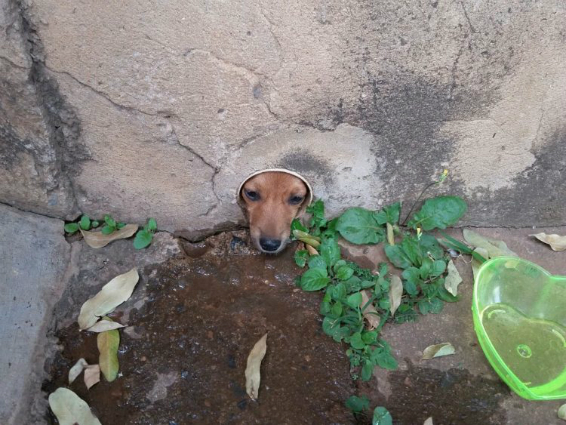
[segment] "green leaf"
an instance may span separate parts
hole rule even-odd
[[[431,269],[431,276],[436,277],[440,276],[441,275],[445,272],[446,268],[446,262],[442,260],[437,260],[433,262]]]
[[[411,262],[400,245],[385,245],[385,252],[388,258],[394,266],[401,269],[405,269],[412,266]]]
[[[374,364],[370,361],[366,360],[362,368],[361,375],[362,380],[364,381],[368,381],[371,379],[374,367]]]
[[[336,277],[341,280],[347,280],[352,276],[354,272],[353,269],[346,265],[344,265],[339,268],[336,272]]]
[[[335,286],[333,291],[332,294],[332,298],[336,300],[341,300],[345,298],[347,294],[346,287],[343,283],[340,283]]]
[[[363,332],[362,336],[362,340],[368,345],[370,345],[377,341],[378,332],[376,331],[369,331],[367,332]]]
[[[381,211],[374,213],[374,217],[378,224],[383,225],[387,223],[394,225],[398,223],[400,214],[401,205],[400,201],[391,205],[384,207]]]
[[[356,292],[356,293],[349,295],[346,302],[351,308],[355,309],[359,307],[362,300],[362,295],[360,292]]]
[[[89,230],[91,226],[91,222],[90,218],[86,215],[83,215],[80,220],[79,224],[81,229],[87,231]]]
[[[144,229],[138,231],[134,239],[134,247],[139,250],[145,248],[151,244],[153,236],[151,233]]]
[[[302,268],[305,267],[309,257],[309,255],[308,251],[304,250],[299,250],[295,252],[294,257],[295,262],[298,266]]]
[[[369,408],[369,400],[366,396],[358,397],[354,395],[352,395],[346,400],[345,405],[349,410],[355,413],[359,413]]]
[[[337,301],[331,308],[331,312],[334,316],[339,317],[342,315],[343,309],[342,303],[339,301]]]
[[[363,349],[366,345],[362,339],[361,333],[359,332],[355,332],[351,337],[349,342],[351,346],[355,349]]]
[[[110,227],[116,227],[116,221],[108,214],[104,216],[104,220],[106,224]]]
[[[417,289],[422,283],[421,277],[419,269],[414,267],[410,267],[403,271],[402,276],[405,281],[403,286],[408,294],[412,295],[416,295]]]
[[[319,248],[320,254],[325,261],[328,266],[333,266],[339,259],[340,261],[341,255],[340,248],[337,242],[334,238],[328,238],[323,240]]]
[[[107,225],[104,225],[101,230],[101,233],[105,235],[108,235],[114,232],[116,229],[115,227]]]
[[[423,257],[419,241],[415,238],[410,236],[406,236],[403,240],[400,245],[407,258],[410,260],[413,265],[419,267],[422,263]]]
[[[311,218],[310,223],[311,226],[320,227],[324,226],[327,223],[324,217],[325,211],[324,203],[321,199],[314,202],[314,203],[307,207],[306,212],[311,214]]]
[[[91,227],[94,228],[98,227],[100,224],[100,222],[96,220],[93,220],[91,223]]]
[[[69,234],[72,234],[76,233],[79,229],[79,224],[77,223],[66,223],[64,227],[65,232]]]
[[[313,255],[315,256],[311,256],[308,260],[308,265],[310,269],[317,269],[315,268],[327,269],[327,265],[324,259],[319,255]]]
[[[330,281],[326,268],[311,268],[302,275],[301,280],[301,286],[303,290],[308,291],[316,291],[321,289],[327,286]]]
[[[375,407],[374,412],[372,420],[372,425],[392,425],[393,423],[392,417],[385,407]]]
[[[397,370],[398,366],[397,360],[392,356],[388,347],[384,348],[380,347],[381,348],[376,348],[371,352],[370,356],[373,362],[377,365],[387,370]]]
[[[438,241],[433,236],[429,235],[422,235],[419,242],[421,249],[422,255],[426,255],[430,254],[436,260],[444,258],[444,252],[443,248],[439,245]]]
[[[291,224],[291,235],[293,235],[293,231],[295,230],[299,230],[308,233],[308,228],[303,225],[299,219],[293,219],[292,223]]]
[[[117,230],[118,229],[122,229],[125,225],[126,227],[126,223],[122,222],[118,222],[116,225]],[[147,230],[147,226],[143,228],[145,229],[144,230],[148,231]]]
[[[414,228],[420,227],[427,232],[436,228],[443,229],[454,224],[464,215],[467,210],[467,206],[465,202],[462,198],[455,196],[442,196],[426,200],[421,210],[416,213],[407,225]]]
[[[147,230],[153,233],[154,232],[157,230],[157,224],[155,219],[153,218],[149,218],[147,226],[148,229]]]
[[[376,244],[381,242],[385,239],[383,227],[378,224],[374,218],[372,211],[361,208],[350,208],[343,213],[338,219],[336,226],[337,231],[348,241],[355,244]]]

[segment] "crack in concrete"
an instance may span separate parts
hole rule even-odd
[[[452,81],[449,89],[449,93],[448,100],[453,100],[453,96],[454,90],[456,87],[456,73],[458,64],[464,50],[464,47],[462,46],[457,54],[456,58],[453,64],[451,72]]]
[[[64,75],[70,78],[77,83],[83,87],[102,97],[118,109],[130,112],[139,113],[145,115],[154,117],[160,115],[157,113],[152,113],[128,106],[123,105],[117,102],[112,99],[105,93],[80,80],[69,72],[67,71],[56,70],[46,65],[44,66],[49,72],[60,75]]]
[[[476,30],[472,24],[469,17],[466,9],[464,5],[463,1],[461,1],[459,2],[463,10],[464,14],[464,15],[472,33],[476,33]]]

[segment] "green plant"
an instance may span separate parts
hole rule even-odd
[[[107,214],[104,217],[104,223],[105,223],[101,230],[102,233],[106,235],[112,234],[114,232],[122,228],[126,225],[126,223],[120,222],[116,222],[116,221],[111,215]]]
[[[449,258],[435,237],[421,232],[454,225],[466,210],[466,204],[461,198],[444,196],[427,200],[422,207],[412,218],[407,228],[399,228],[401,203],[396,203],[375,211],[362,208],[350,208],[339,217],[329,221],[324,217],[324,202],[319,200],[306,210],[312,214],[307,228],[295,219],[292,225],[294,237],[317,250],[311,255],[306,249],[295,252],[295,262],[301,267],[309,266],[296,283],[305,291],[325,291],[319,312],[323,315],[322,330],[336,341],[348,344],[346,352],[350,361],[352,378],[368,381],[371,377],[374,367],[379,366],[386,369],[397,369],[397,360],[392,356],[389,344],[380,337],[380,330],[387,320],[399,323],[415,320],[418,314],[439,313],[445,303],[458,300],[444,288],[444,279]],[[393,300],[395,293],[391,290],[391,280],[388,263],[381,263],[377,272],[372,272],[342,258],[338,240],[340,236],[353,244],[374,244],[386,242],[385,252],[390,262],[402,271],[402,291],[398,291],[400,299]],[[365,321],[373,318],[374,326],[367,327]]]
[[[134,246],[137,250],[145,248],[150,245],[152,241],[153,235],[157,229],[156,219],[150,218],[145,226],[140,230],[136,234],[134,240]]]
[[[79,229],[87,231],[91,229],[99,226],[99,222],[95,220],[91,220],[88,215],[82,215],[80,219],[76,222],[67,223],[64,227],[65,232],[71,235],[79,231]]]

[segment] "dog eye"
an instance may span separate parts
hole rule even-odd
[[[300,196],[291,196],[293,197],[289,198],[289,203],[293,205],[297,205],[301,203],[303,201],[304,197]]]
[[[247,198],[251,200],[252,201],[257,201],[261,198],[260,197],[259,193],[255,191],[251,191],[245,190],[244,192]]]

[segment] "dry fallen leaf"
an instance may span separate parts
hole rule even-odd
[[[482,264],[479,261],[472,257],[472,269],[474,278],[474,282],[477,276],[479,270]],[[487,250],[483,248],[477,248],[473,251],[479,254],[486,259],[489,260],[490,258],[489,254]]]
[[[442,344],[433,345],[429,346],[424,350],[422,358],[424,360],[432,359],[432,358],[450,355],[453,355],[455,352],[455,350],[451,343],[440,343]]]
[[[85,330],[92,332],[96,332],[98,333],[110,330],[117,329],[125,327],[125,325],[123,325],[117,322],[104,320],[97,321],[94,325],[87,329]]]
[[[430,417],[426,419],[423,425],[433,425],[433,419],[434,418]]]
[[[391,316],[394,316],[395,312],[400,305],[403,292],[403,288],[401,279],[398,276],[394,275],[391,278],[389,295]]]
[[[315,248],[308,244],[305,244],[306,248],[306,249],[311,256],[314,255],[319,255],[319,253]]]
[[[261,363],[266,353],[267,345],[266,346],[267,332],[254,346],[249,355],[247,361],[247,366],[245,371],[246,385],[246,392],[253,400],[257,400],[258,396],[261,378],[260,371]]]
[[[100,382],[100,374],[101,370],[99,365],[97,364],[95,365],[89,365],[85,367],[84,374],[84,382],[87,388],[88,389],[89,389],[94,385]]]
[[[79,326],[82,331],[93,326],[99,318],[113,311],[119,305],[128,299],[131,295],[139,279],[138,271],[134,268],[127,273],[117,276],[109,282],[92,298],[85,302],[81,308],[78,320]]]
[[[106,235],[98,231],[87,231],[80,229],[81,234],[82,234],[85,241],[89,246],[96,249],[101,248],[107,245],[111,242],[115,240],[128,238],[132,236],[137,232],[138,228],[138,224],[128,224],[121,229],[120,229],[110,234]]]
[[[446,290],[454,296],[457,296],[457,291],[459,284],[463,281],[459,273],[452,260],[448,261],[447,269],[448,273],[445,279],[445,283],[444,285]]]
[[[557,412],[558,418],[563,419],[561,420],[566,420],[566,404],[562,404],[564,405],[561,405]]]
[[[88,365],[88,364],[84,358],[80,358],[76,363],[69,371],[68,377],[69,383],[69,385],[73,383],[76,379]]]
[[[387,235],[387,240],[390,245],[395,245],[394,232],[393,226],[389,223],[386,223]]]
[[[367,329],[372,330],[376,329],[380,323],[380,317],[373,303],[370,303],[363,311],[363,315],[366,320],[368,324]],[[360,304],[360,308],[362,308],[367,304],[370,299],[369,291],[363,290],[362,292],[361,290],[362,300]]]
[[[100,421],[93,415],[87,403],[79,397],[72,391],[65,388],[59,388],[53,393],[49,395],[49,406],[57,418],[59,425],[73,425],[77,424],[84,425],[101,425]]]
[[[463,232],[464,239],[472,246],[476,248],[481,248],[485,249],[488,253],[489,258],[497,257],[502,256],[516,256],[518,255],[508,248],[506,244],[502,241],[484,237],[475,232],[468,229],[464,229]]]
[[[533,234],[529,235],[538,239],[538,240],[547,244],[555,251],[566,251],[566,236],[561,236],[556,234],[552,234],[548,235],[545,233],[539,233],[537,234]]]
[[[111,382],[115,380],[118,374],[119,368],[118,356],[117,356],[120,339],[119,331],[115,329],[99,333],[97,337],[97,344],[99,352],[99,363],[100,369],[107,381]],[[108,320],[110,319],[104,318]]]

